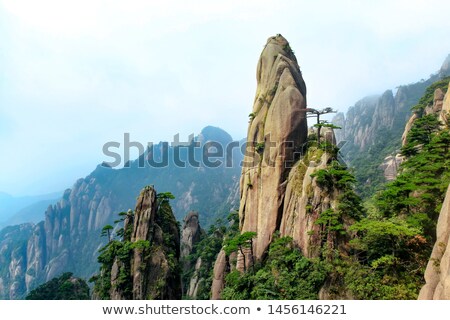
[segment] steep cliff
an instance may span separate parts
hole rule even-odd
[[[228,299],[254,298],[253,293],[245,292],[240,293],[239,272],[245,277],[249,270],[251,278],[256,264],[268,269],[272,259],[279,254],[296,257],[292,263],[302,265],[310,271],[317,267],[306,258],[327,258],[327,252],[348,252],[348,227],[359,214],[361,209],[357,201],[349,205],[346,196],[352,194],[351,185],[353,181],[343,165],[338,162],[333,130],[326,128],[321,132],[321,137],[317,139],[317,130],[312,130],[309,139],[306,118],[306,87],[295,57],[286,40],[280,35],[269,38],[259,60],[257,70],[257,91],[249,126],[247,141],[247,150],[242,171],[240,187],[241,197],[239,214],[240,230],[234,238],[226,237],[224,249],[219,252],[214,267],[211,295],[213,299],[220,299],[223,289]],[[302,294],[300,289],[284,294],[282,289],[269,298],[306,298],[317,297],[320,286],[325,277],[321,271],[316,273],[322,275],[315,279],[300,276],[299,283],[308,282],[309,289]],[[291,265],[279,265],[286,277],[275,281],[286,281],[292,274]],[[233,280],[228,277],[229,272]]]
[[[26,300],[90,300],[90,290],[88,285],[85,280],[78,278],[73,277],[71,273],[63,273],[60,277],[51,280],[47,282],[33,290],[26,296]]]
[[[449,187],[440,213],[437,225],[436,237],[436,241],[429,261],[425,273],[425,279],[426,283],[420,292],[419,299],[424,300],[435,300],[450,299],[450,278],[449,274],[450,262],[450,195],[450,187]]]
[[[27,242],[33,232],[33,227],[30,223],[17,226],[7,227],[0,231],[0,272],[4,275],[0,280],[0,299],[17,299],[24,298],[23,295],[26,290],[25,282],[27,265],[26,255],[27,249]]]
[[[279,227],[282,217],[286,184],[290,169],[294,163],[294,152],[301,149],[307,138],[306,103],[306,87],[296,59],[285,38],[279,35],[269,38],[260,57],[257,68],[257,90],[247,137],[248,149],[244,159],[240,184],[241,198],[239,214],[242,231],[255,231],[258,235],[254,249],[256,259],[260,259],[268,247],[274,233]]]
[[[200,241],[203,231],[200,226],[198,212],[194,211],[190,211],[186,216],[183,221],[182,231],[181,238],[181,258],[185,258],[192,253],[194,246]]]
[[[114,299],[118,300],[127,299],[139,300],[146,299],[181,299],[181,284],[179,260],[180,256],[180,236],[177,222],[165,194],[158,195],[152,187],[145,187],[138,198],[134,213],[130,211],[126,214],[122,231],[122,240],[110,238],[108,244],[100,250],[99,261],[101,265],[99,276],[94,277],[94,297],[102,299]]]

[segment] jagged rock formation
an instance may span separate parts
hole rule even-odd
[[[381,170],[383,171],[384,177],[386,181],[393,181],[397,177],[400,167],[401,163],[404,161],[404,157],[399,154],[397,154],[393,156],[392,155],[385,158],[383,163],[380,166]]]
[[[426,283],[420,292],[419,299],[424,300],[433,300],[450,299],[450,216],[450,187],[449,187],[439,216],[436,233],[436,241],[429,261],[426,269],[425,276]]]
[[[189,261],[188,256],[193,253],[194,246],[200,241],[205,232],[200,227],[198,211],[190,211],[184,219],[181,236],[181,259],[183,272],[185,273],[193,268],[194,270],[190,279],[188,279],[187,283],[183,283],[183,286],[186,296],[192,299],[196,299],[199,286],[203,280],[199,275],[199,271],[202,266],[202,260],[200,256],[196,261]]]
[[[217,218],[209,213],[214,213],[220,216],[227,214],[232,207],[237,208],[238,204],[235,197],[240,168],[238,164],[242,159],[240,152],[234,152],[228,168],[224,165],[218,168],[194,167],[181,168],[175,167],[171,164],[163,168],[146,167],[139,169],[138,164],[142,157],[151,157],[150,151],[146,151],[145,155],[130,163],[130,168],[114,170],[108,167],[99,166],[86,178],[78,180],[71,189],[66,190],[61,200],[46,210],[45,220],[33,226],[28,227],[31,231],[27,233],[0,235],[0,243],[6,246],[5,251],[16,252],[14,257],[6,256],[0,265],[0,299],[16,299],[22,297],[33,288],[67,271],[73,272],[75,276],[88,279],[95,273],[98,267],[97,261],[98,249],[105,243],[105,239],[99,236],[103,226],[114,221],[118,212],[125,211],[134,206],[137,194],[146,185],[153,184],[160,190],[169,190],[175,195],[174,210],[179,220],[187,210],[196,210],[203,213],[204,222],[206,226]],[[206,127],[197,139],[204,143],[215,140],[225,146],[233,140],[226,132],[218,128]],[[164,142],[154,148],[152,155],[159,161],[163,156]],[[12,241],[10,237],[25,238],[24,250],[16,251],[16,241]],[[19,260],[21,268],[5,268],[11,264],[16,265]],[[168,157],[173,156],[174,148],[168,146]],[[200,147],[195,156],[197,160],[201,158],[202,149]]]
[[[257,90],[252,114],[253,118],[249,125],[247,142],[251,147],[244,159],[240,184],[241,198],[239,214],[242,231],[255,231],[258,235],[254,250],[256,259],[260,259],[271,241],[274,231],[278,229],[281,222],[286,182],[290,169],[294,162],[294,151],[299,150],[305,142],[307,137],[307,126],[305,110],[306,106],[306,87],[296,59],[286,39],[279,35],[269,38],[259,60],[257,70]]]
[[[178,226],[175,218],[169,205],[157,208],[156,193],[153,188],[146,188],[141,194],[137,202],[135,213],[135,218],[131,241],[132,243],[140,240],[149,241],[152,250],[149,258],[145,256],[143,249],[134,249],[134,261],[132,261],[133,295],[133,299],[181,299],[181,281],[178,269],[173,264],[177,265],[180,255],[180,238]],[[169,256],[174,253],[173,257]]]
[[[30,224],[23,224],[18,226],[6,227],[0,231],[0,271],[7,276],[0,278],[0,299],[18,299],[23,298],[23,295],[26,289],[25,283],[27,264],[26,258],[27,242],[33,231],[33,226]]]
[[[416,110],[411,116],[408,121],[402,136],[402,146],[406,145],[407,141],[407,136],[413,126],[414,122],[422,116],[420,115],[428,115],[435,114],[443,126],[448,125],[448,118],[450,110],[450,94],[446,93],[440,88],[436,88],[433,95],[433,103],[425,107],[424,110]]]
[[[359,151],[366,149],[372,145],[377,141],[379,135],[383,130],[394,131],[394,136],[398,137],[410,116],[410,109],[417,103],[424,93],[426,88],[434,82],[446,76],[450,75],[450,54],[442,65],[439,71],[428,79],[412,84],[399,86],[394,97],[392,90],[387,90],[380,96],[372,96],[364,98],[357,102],[354,106],[349,108],[346,115],[339,113],[333,118],[333,123],[343,128],[337,131],[336,136],[338,141],[346,140]],[[439,109],[442,105],[437,104],[434,108]],[[442,91],[441,96],[443,97]]]
[[[101,273],[95,284],[94,291],[95,297],[103,299],[107,298],[120,300],[129,299],[137,300],[148,299],[181,299],[181,282],[179,262],[180,254],[180,235],[177,222],[168,201],[157,199],[156,191],[151,187],[146,187],[141,193],[137,201],[136,208],[133,215],[128,213],[124,223],[124,236],[122,242],[112,241],[105,248],[112,255],[116,254],[111,269],[106,260],[101,268]],[[105,289],[104,282],[105,278],[111,282],[107,296],[104,295]]]
[[[402,135],[401,142],[402,140],[402,146],[406,145],[407,141],[407,136],[413,125],[416,119],[417,120],[419,118],[417,114],[415,113],[414,112],[412,116],[411,116],[406,124],[405,129]]]
[[[294,243],[306,257],[319,257],[322,246],[327,245],[332,249],[348,251],[344,241],[329,233],[324,244],[324,226],[315,223],[324,211],[337,209],[340,191],[333,187],[324,189],[311,175],[329,166],[333,159],[333,154],[317,146],[307,147],[308,132],[306,118],[306,88],[295,57],[290,49],[288,42],[281,35],[269,38],[259,60],[257,72],[257,92],[249,126],[247,142],[249,146],[244,161],[240,186],[241,198],[239,216],[241,233],[256,232],[256,237],[252,242],[254,247],[244,249],[245,258],[239,250],[236,257],[227,256],[224,250],[219,253],[215,262],[212,289],[212,299],[219,299],[224,286],[225,275],[235,268],[241,272],[249,268],[252,261],[263,261],[276,231],[282,237],[291,237]],[[337,141],[331,128],[324,128],[321,133],[321,142],[326,142],[331,146]],[[317,133],[311,129],[311,135],[317,145]],[[344,228],[348,227],[349,223],[344,223]]]
[[[390,89],[380,96],[373,96],[362,99],[348,109],[347,114],[337,113],[332,122],[343,129],[336,131],[337,142],[347,141],[341,150],[341,154],[349,166],[353,167],[358,182],[357,189],[362,197],[369,197],[386,182],[386,176],[389,180],[395,175],[394,162],[385,159],[390,156],[398,158],[397,152],[406,142],[406,135],[416,118],[415,114],[411,119],[411,108],[417,104],[425,92],[426,88],[438,80],[450,74],[449,60],[448,56],[440,70],[428,79],[406,85],[399,86],[394,94]],[[383,171],[388,167],[388,172]],[[439,108],[439,104],[434,107]],[[390,165],[386,162],[390,161]]]
[[[218,300],[224,287],[225,275],[230,271],[229,261],[224,251],[222,249],[218,255],[215,262],[213,272],[213,279],[211,291],[211,300]]]
[[[183,223],[181,239],[181,258],[184,258],[191,254],[194,246],[201,239],[202,231],[199,222],[199,217],[198,212],[194,211],[190,211],[185,217]]]
[[[443,123],[441,124],[447,125],[449,124],[450,106],[450,94],[446,94],[444,97],[442,108],[439,120]]]
[[[204,281],[204,279],[199,276],[199,270],[201,269],[202,265],[202,259],[203,258],[199,257],[196,262],[194,269],[193,275],[189,281],[189,285],[187,289],[186,296],[190,298],[191,299],[197,299],[198,293],[200,287]]]
[[[357,102],[354,107],[349,109],[345,118],[345,122],[343,124],[342,121],[343,113],[337,115],[337,121],[341,127],[345,129],[345,134],[344,139],[359,147],[360,149],[364,149],[373,143],[375,138],[375,132],[380,129],[391,127],[393,123],[395,114],[395,100],[392,91],[388,90],[380,96],[367,97]]]

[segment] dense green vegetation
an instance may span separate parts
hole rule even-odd
[[[449,168],[450,164],[450,131],[439,122],[436,114],[424,115],[423,110],[432,103],[434,90],[439,87],[445,91],[449,78],[436,83],[429,87],[417,106],[413,108],[419,117],[414,123],[407,136],[407,143],[400,151],[406,159],[397,178],[374,195],[366,218],[350,227],[356,233],[354,239],[350,242],[357,260],[347,264],[356,271],[345,273],[346,285],[355,298],[368,299],[416,299],[423,282],[423,275],[434,243],[436,223],[446,190],[450,182]]]
[[[90,300],[89,288],[87,284],[84,280],[77,278],[73,277],[72,273],[68,272],[63,274],[59,277],[53,279],[45,283],[33,290],[27,295],[26,299],[29,300]]]
[[[275,239],[270,246],[267,259],[263,263],[259,263],[244,273],[235,270],[229,273],[226,277],[226,286],[222,294],[223,299],[243,300],[248,299],[287,299],[292,300],[317,299],[319,291],[325,281],[327,273],[326,269],[326,265],[317,259],[308,259],[303,256],[299,248],[293,245],[291,238],[287,237]]]

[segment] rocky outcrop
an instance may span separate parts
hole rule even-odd
[[[433,99],[433,103],[425,107],[423,111],[423,115],[428,115],[435,114],[443,126],[448,125],[448,118],[450,110],[450,95],[447,90],[446,94],[441,88],[437,88],[434,92]],[[421,116],[419,111],[415,111],[409,119],[407,123],[404,131],[402,137],[402,147],[407,143],[407,136],[413,126],[414,122]]]
[[[0,279],[0,299],[18,299],[23,298],[23,295],[26,290],[25,281],[26,276],[25,272],[28,264],[26,253],[27,249],[27,241],[33,231],[33,225],[29,224],[23,224],[18,226],[7,227],[0,231],[0,269],[5,276]]]
[[[151,187],[145,187],[138,198],[135,211],[127,214],[124,223],[124,234],[121,243],[115,240],[107,245],[104,250],[109,250],[110,254],[116,254],[110,271],[106,260],[102,265],[100,274],[97,279],[94,288],[94,297],[101,299],[127,300],[125,299],[141,300],[148,299],[152,300],[159,299],[181,299],[181,279],[179,271],[180,245],[180,235],[178,225],[168,201],[157,197],[155,189]],[[104,286],[105,281],[110,280],[111,286]],[[109,290],[109,295],[104,295],[105,288]]]
[[[181,258],[185,258],[192,253],[194,246],[201,239],[202,231],[199,222],[199,217],[198,212],[194,211],[190,211],[184,219],[183,224],[181,236]]]
[[[260,259],[271,242],[273,234],[279,227],[282,215],[286,182],[290,169],[294,163],[294,152],[301,149],[307,138],[307,126],[305,110],[306,106],[306,87],[296,59],[286,40],[280,35],[268,39],[267,43],[259,59],[257,70],[257,86],[256,95],[248,131],[247,144],[247,154],[245,155],[240,184],[241,198],[239,214],[242,232],[253,231],[258,234],[254,250],[256,259]]]
[[[425,273],[425,279],[426,283],[420,292],[419,299],[424,300],[435,300],[450,299],[450,210],[450,187],[449,185],[438,219],[436,230],[436,240]],[[439,119],[443,125],[448,125],[448,113],[450,109],[450,94],[448,90],[444,96],[444,92],[439,88],[434,91],[433,105],[428,106],[425,111],[427,113],[437,114]]]
[[[400,169],[400,164],[404,161],[404,157],[400,154],[396,154],[395,156],[390,156],[386,157],[380,167],[383,171],[385,180],[388,181],[394,181],[397,176]]]
[[[199,276],[199,271],[202,266],[202,261],[201,257],[198,257],[197,261],[189,259],[189,255],[193,254],[194,247],[202,238],[204,232],[200,227],[198,211],[191,211],[186,216],[183,221],[181,236],[181,261],[183,273],[187,273],[193,269],[192,275],[190,279],[184,280],[188,283],[183,283],[183,288],[185,295],[191,299],[196,299],[199,286],[204,279]]]
[[[443,124],[447,125],[449,124],[450,106],[450,94],[446,94],[443,101],[442,111],[440,115],[440,120]]]
[[[450,187],[449,187],[439,216],[436,233],[436,241],[429,261],[425,273],[425,279],[426,283],[420,292],[419,299],[424,300],[433,300],[450,299]]]
[[[211,290],[211,299],[216,300],[220,299],[221,293],[224,287],[224,282],[226,274],[229,272],[230,268],[228,257],[226,256],[225,251],[221,250],[218,255],[215,262],[213,272],[213,278]]]
[[[404,132],[403,132],[401,140],[402,140],[402,146],[405,146],[407,142],[407,136],[411,129],[415,121],[419,118],[417,114],[415,113],[411,116],[406,124]]]
[[[336,129],[335,131],[335,135],[336,141],[340,142],[345,140],[347,136],[345,130],[345,124],[346,119],[345,118],[345,114],[341,112],[339,112],[334,116],[332,121],[334,125],[338,126],[341,129]]]
[[[159,204],[156,200],[156,191],[150,187],[146,187],[141,193],[138,199],[136,206],[131,242],[148,241],[150,249],[136,247],[134,250],[134,258],[131,262],[131,266],[133,283],[133,300],[152,299],[181,299],[181,280],[180,276],[177,272],[177,266],[179,262],[180,252],[180,237],[178,225],[170,207],[168,204]]]
[[[188,290],[187,288],[186,296],[190,298],[191,299],[197,299],[198,292],[200,287],[204,281],[204,279],[199,276],[199,270],[201,269],[202,265],[202,261],[201,257],[199,257],[196,262],[194,269],[193,275],[190,280],[189,283]]]

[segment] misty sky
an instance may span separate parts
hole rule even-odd
[[[308,89],[308,105],[312,107],[331,106],[342,111],[364,96],[425,78],[438,69],[450,50],[450,3],[446,1],[282,1],[247,0],[243,1],[199,1],[29,0],[0,0],[0,190],[14,195],[37,194],[63,190],[92,171],[98,163],[109,159],[102,155],[102,145],[108,141],[123,141],[123,132],[129,132],[132,139],[143,142],[169,140],[178,132],[182,138],[192,133],[198,134],[205,125],[220,126],[237,139],[245,137],[256,86],[255,75],[258,57],[268,37],[280,33],[287,38],[296,54]]]

